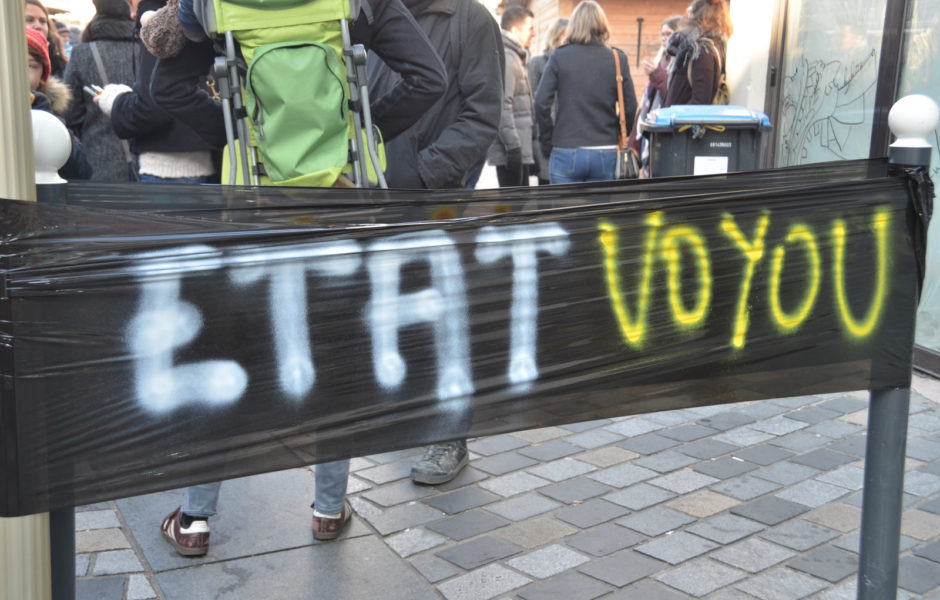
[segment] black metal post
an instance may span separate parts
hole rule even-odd
[[[642,39],[642,26],[644,19],[643,17],[638,17],[637,20],[638,28],[638,32],[636,60],[636,67],[639,68],[641,60],[640,55],[641,55]]]
[[[53,510],[49,512],[50,526],[50,541],[51,593],[52,600],[75,600],[75,517],[74,508],[67,507]]]

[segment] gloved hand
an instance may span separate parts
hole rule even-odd
[[[506,169],[512,171],[521,171],[522,167],[522,154],[521,147],[507,149],[507,160]]]
[[[133,91],[129,86],[122,84],[107,84],[99,95],[93,99],[101,111],[108,117],[110,117],[113,104],[117,97],[125,93],[129,93]]]

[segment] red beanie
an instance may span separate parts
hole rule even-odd
[[[43,73],[41,81],[46,82],[51,72],[51,63],[48,50],[48,42],[41,32],[32,29],[26,28],[26,34],[28,46],[28,50],[36,56],[42,64],[43,68]]]

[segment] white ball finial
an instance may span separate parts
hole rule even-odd
[[[926,95],[914,94],[899,99],[892,107],[888,116],[888,125],[897,138],[889,147],[889,162],[896,164],[917,165],[930,165],[931,144],[926,139],[936,128],[940,119],[940,110],[935,102]]]
[[[64,124],[54,115],[46,111],[33,109],[31,115],[34,154],[35,158],[35,178],[36,184],[58,184],[66,182],[56,173],[67,162],[72,150],[70,136]]]

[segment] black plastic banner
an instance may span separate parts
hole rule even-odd
[[[814,393],[909,386],[918,274],[913,238],[917,223],[905,176],[889,176],[882,160],[694,178],[486,191],[363,191],[168,185],[68,185],[62,204],[2,201],[2,396],[0,400],[0,515],[10,516],[451,439],[644,412]]]

